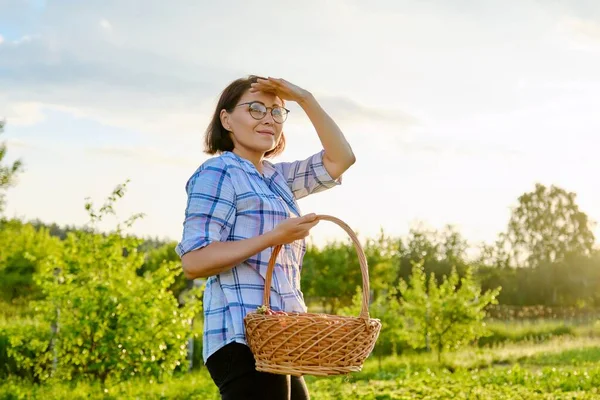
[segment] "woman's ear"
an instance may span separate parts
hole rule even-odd
[[[221,123],[224,128],[225,129],[230,132],[232,131],[230,125],[230,116],[228,112],[224,109],[222,109],[220,113],[220,119]]]

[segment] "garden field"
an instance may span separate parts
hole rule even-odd
[[[313,399],[368,399],[372,400],[395,399],[600,399],[600,330],[598,325],[574,328],[565,325],[561,331],[555,325],[546,323],[535,326],[522,326],[515,323],[511,330],[499,325],[491,328],[498,335],[511,331],[511,341],[483,348],[468,347],[456,352],[446,354],[440,365],[433,354],[408,354],[369,359],[360,373],[336,377],[305,377]],[[81,381],[68,383],[47,381],[41,386],[20,378],[10,377],[0,383],[0,399],[203,399],[218,399],[218,394],[204,366],[190,372],[177,374],[163,383],[149,379],[133,379],[122,382],[106,382],[104,386],[97,382]],[[547,332],[558,332],[553,335]]]

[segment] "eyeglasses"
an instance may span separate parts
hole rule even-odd
[[[259,120],[263,119],[267,114],[269,110],[275,122],[280,124],[284,122],[287,118],[289,110],[281,106],[267,107],[261,102],[254,101],[252,102],[242,103],[236,106],[248,105],[248,110],[250,114],[254,119]]]

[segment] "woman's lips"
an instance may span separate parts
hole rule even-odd
[[[258,130],[260,131],[256,131],[260,134],[274,136],[274,132],[266,130]]]

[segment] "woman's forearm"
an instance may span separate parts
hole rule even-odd
[[[270,93],[274,94],[283,100],[289,100],[297,102],[303,109],[309,118],[316,130],[324,149],[324,156],[323,161],[326,169],[332,178],[337,179],[354,163],[356,159],[350,146],[340,129],[330,116],[326,113],[310,92],[295,85],[283,79],[269,77],[268,79],[259,78],[256,82],[251,84],[250,93],[259,92]]]
[[[356,159],[351,147],[338,126],[335,122],[325,111],[316,100],[312,94],[308,94],[298,102],[309,118],[316,130],[324,149],[324,163],[327,170],[335,180],[354,163]]]
[[[311,213],[301,217],[288,218],[279,223],[273,230],[255,237],[236,241],[214,242],[205,247],[184,254],[182,258],[182,266],[186,279],[193,279],[215,275],[232,268],[269,247],[291,243],[307,237],[311,228],[315,226],[319,220],[316,214]]]
[[[219,274],[228,270],[241,263],[252,256],[259,253],[267,248],[275,245],[275,239],[272,231],[259,236],[238,241],[214,242],[203,248],[186,253],[182,258],[182,266],[186,279],[192,279],[201,278]]]

